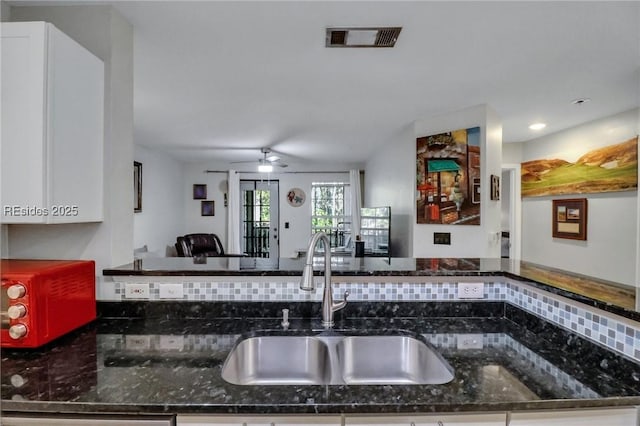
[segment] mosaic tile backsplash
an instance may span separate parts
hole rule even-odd
[[[558,296],[516,281],[507,282],[484,282],[484,301],[505,301],[552,323],[577,333],[590,340],[640,362],[640,323]],[[316,290],[312,292],[300,290],[298,281],[288,280],[268,282],[209,281],[201,277],[202,281],[185,281],[182,286],[182,301],[297,301],[322,301],[322,285],[317,285]],[[356,283],[342,282],[333,284],[335,298],[339,298],[344,291],[349,290],[349,302],[370,301],[458,301],[457,289],[459,283],[418,283],[414,282],[386,283],[375,282],[367,283]],[[99,301],[125,301],[125,284],[130,283],[144,283],[127,276],[126,280],[105,281],[100,284]],[[160,300],[160,288],[165,282],[149,282],[149,301]]]

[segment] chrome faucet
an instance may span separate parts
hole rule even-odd
[[[343,301],[335,303],[333,301],[331,281],[331,258],[330,241],[325,233],[320,232],[313,235],[309,243],[305,264],[300,285],[300,289],[308,291],[312,291],[315,289],[313,271],[313,260],[315,248],[319,241],[323,241],[325,254],[324,277],[325,280],[322,304],[322,325],[326,328],[330,328],[334,326],[333,316],[334,312],[345,307],[347,303],[347,299],[349,292],[345,291]]]

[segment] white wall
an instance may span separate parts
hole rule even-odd
[[[502,175],[500,183],[501,212],[501,231],[510,231],[510,214],[511,192],[511,184],[510,171],[507,170],[502,172]]]
[[[366,164],[366,191],[369,205],[390,205],[392,213],[392,250],[395,256],[422,257],[500,257],[500,247],[498,235],[500,228],[501,206],[500,201],[489,201],[489,178],[491,174],[501,176],[502,138],[502,126],[497,114],[488,106],[483,105],[427,119],[418,120],[397,135],[397,139],[382,147],[378,151]],[[482,183],[481,226],[416,224],[415,185],[416,138],[458,129],[481,126],[481,157]],[[433,244],[433,232],[451,232],[451,246]]]
[[[134,214],[134,247],[138,248],[147,245],[149,252],[165,257],[167,245],[173,247],[177,236],[185,234],[184,217],[185,213],[184,190],[183,163],[175,159],[162,151],[150,149],[135,144],[134,149],[134,160],[142,163],[142,211]]]
[[[328,174],[314,173],[288,174],[282,174],[278,177],[280,181],[280,201],[279,205],[280,213],[280,257],[293,257],[296,249],[306,249],[311,235],[311,187],[313,182],[349,182],[349,171],[342,173],[332,173]],[[306,200],[302,206],[296,207],[289,205],[286,199],[286,195],[289,190],[296,187],[302,189],[306,195]],[[285,222],[289,222],[289,229],[285,229]]]
[[[522,198],[522,260],[559,268],[625,284],[635,285],[638,227],[637,223],[638,209],[637,191],[594,194],[576,194],[565,196]],[[526,142],[523,147],[523,161],[545,158],[553,158],[563,152],[585,152],[596,147],[622,142],[638,134],[638,110],[633,110],[598,120],[560,132]],[[587,241],[578,241],[552,238],[551,233],[552,200],[563,198],[588,198]]]
[[[311,183],[316,182],[349,182],[348,165],[337,164],[329,166],[309,166],[307,171],[301,169],[297,169],[300,173],[291,172],[275,173],[269,175],[256,173],[240,173],[240,180],[264,180],[271,179],[279,185],[279,249],[280,257],[292,257],[296,249],[302,249],[306,247],[311,235]],[[207,164],[186,164],[185,168],[183,189],[184,193],[183,202],[185,206],[185,233],[205,232],[218,234],[224,245],[228,247],[227,234],[227,221],[228,209],[224,207],[224,194],[227,190],[227,173],[205,173],[205,170],[224,171],[228,169],[228,164],[205,163]],[[215,200],[215,217],[200,216],[200,200],[192,200],[193,184],[207,184],[207,200]],[[288,204],[285,196],[288,190],[295,187],[302,189],[307,196],[305,203],[299,207],[293,207]],[[332,173],[310,173],[311,170],[328,171]],[[285,222],[289,222],[289,228],[285,229]]]
[[[445,115],[416,121],[414,125],[413,154],[415,159],[415,138],[454,130],[479,126],[481,130],[480,143],[481,157],[481,222],[479,226],[467,225],[448,225],[416,224],[415,195],[413,213],[413,257],[500,257],[500,247],[498,235],[500,230],[501,202],[489,200],[490,174],[501,176],[502,134],[501,123],[496,114],[490,107],[482,105]],[[433,232],[451,232],[451,245],[433,245]],[[412,174],[412,188],[415,192],[415,163],[408,173]]]
[[[0,21],[4,22],[6,21],[10,21],[10,7],[6,1],[0,1]]]
[[[15,21],[43,20],[52,23],[104,61],[105,65],[105,184],[104,221],[100,223],[60,225],[8,225],[8,256],[18,258],[95,259],[98,275],[103,268],[130,262],[133,255],[133,200],[132,191],[133,133],[133,30],[130,24],[110,6],[92,5],[15,7],[10,8],[11,19]]]
[[[227,192],[227,173],[205,173],[204,171],[212,168],[205,165],[198,165],[186,164],[182,189],[182,202],[184,206],[184,213],[183,220],[184,234],[191,233],[214,233],[218,235],[226,248],[228,246],[226,236],[228,209],[224,207],[224,193]],[[193,200],[193,184],[207,184],[207,200],[213,200],[215,203],[214,216],[201,216],[201,200]],[[224,170],[221,168],[217,167],[213,170]]]
[[[522,162],[522,154],[524,143],[503,143],[502,148],[502,160],[503,164],[518,164]]]
[[[414,195],[415,191],[415,160],[416,152],[413,125],[408,125],[396,135],[396,139],[378,148],[376,154],[366,162],[365,173],[365,191],[367,199],[365,206],[391,206],[391,252],[394,257],[411,257],[413,248]]]

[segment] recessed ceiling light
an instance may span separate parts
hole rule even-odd
[[[591,99],[589,98],[577,98],[579,99],[574,99],[571,103],[574,105],[580,105],[591,101]]]
[[[534,123],[529,126],[529,129],[534,130],[541,130],[545,128],[546,126],[546,124],[544,123]]]

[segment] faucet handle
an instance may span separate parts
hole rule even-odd
[[[289,314],[289,309],[282,309],[283,317],[281,324],[284,329],[287,330],[290,324],[288,320]]]
[[[344,292],[343,299],[346,303],[348,297],[350,294],[349,290],[347,290]]]

